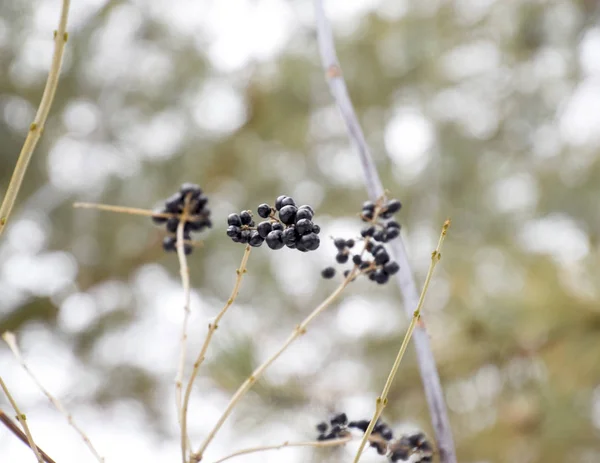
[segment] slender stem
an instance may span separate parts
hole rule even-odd
[[[209,324],[207,335],[200,351],[193,366],[193,369],[185,391],[182,409],[182,420],[181,424],[182,428],[181,439],[182,453],[186,457],[186,445],[188,441],[187,430],[187,418],[189,402],[194,382],[199,372],[200,367],[204,360],[213,335],[218,327],[220,321],[236,299],[240,289],[243,276],[246,272],[247,264],[250,254],[252,248],[247,245],[239,268],[236,271],[236,280],[231,294],[226,303],[212,323]]]
[[[323,0],[314,0],[318,44],[322,63],[326,73],[328,85],[346,126],[349,138],[356,148],[362,168],[365,186],[372,202],[381,196],[384,190],[371,154],[349,96],[336,53],[333,35],[323,7]],[[440,456],[440,463],[457,463],[456,454],[448,413],[438,372],[424,323],[420,323],[414,331],[414,343],[421,376]],[[417,306],[419,296],[403,241],[399,238],[390,243],[396,260],[400,266],[396,279],[404,301],[404,309],[408,317],[412,316],[412,308]]]
[[[182,385],[185,366],[187,347],[187,330],[190,314],[190,282],[189,269],[185,252],[184,241],[184,230],[186,222],[189,205],[189,198],[185,197],[183,213],[178,225],[176,235],[176,247],[180,268],[180,274],[184,295],[184,318],[182,328],[179,365],[175,382],[176,390],[176,407],[178,415],[178,419],[182,432],[183,440],[187,437],[183,432],[182,409]],[[182,462],[186,463],[185,446],[182,446]]]
[[[5,196],[0,207],[0,235],[2,234],[14,205],[26,172],[27,168],[37,144],[43,132],[46,121],[51,108],[58,84],[63,58],[64,48],[68,38],[66,30],[70,0],[63,0],[59,19],[58,28],[54,33],[54,49],[51,66],[40,104],[33,122],[30,126],[26,139],[20,153]]]
[[[26,420],[26,415],[21,412],[18,406],[9,391],[2,378],[0,376],[0,386],[3,390],[8,399],[17,415],[17,419],[23,428],[29,445],[39,463],[44,463],[40,453],[39,454],[38,448],[34,441]]]
[[[278,351],[257,368],[253,372],[238,389],[231,399],[225,410],[220,418],[200,447],[198,451],[193,454],[191,458],[192,463],[201,461],[204,452],[217,433],[237,404],[251,388],[269,366],[282,355],[285,350],[297,339],[301,336],[306,333],[308,325],[327,308],[329,307],[355,277],[357,273],[357,267],[354,268],[347,277],[332,294],[308,315],[294,330]]]
[[[44,394],[53,405],[67,420],[69,424],[81,437],[98,462],[103,463],[104,459],[99,454],[91,442],[89,438],[77,424],[71,414],[66,409],[60,401],[56,398],[46,389],[43,386],[27,365],[24,360],[18,347],[14,334],[10,332],[4,332],[2,337],[9,347],[23,368],[28,374],[37,386]]]
[[[354,463],[358,463],[367,442],[376,424],[388,402],[388,395],[397,372],[419,319],[424,302],[434,270],[441,257],[441,249],[450,224],[450,220],[446,220],[442,228],[437,247],[432,253],[430,265],[418,303],[402,343],[381,394],[376,400],[376,407],[374,415],[367,429],[364,434],[358,450],[354,459]]]
[[[0,422],[16,436],[20,440],[29,447],[31,448],[31,444],[29,440],[27,435],[8,417],[4,411],[0,409]],[[37,450],[41,456],[43,460],[47,463],[55,463],[55,461],[43,451],[40,447],[36,445]]]
[[[138,208],[118,206],[104,204],[90,203],[81,202],[77,202],[73,204],[73,208],[79,208],[94,209],[113,212],[126,214],[147,216],[167,218],[176,217],[176,214],[168,213],[159,213],[149,210]]]
[[[264,451],[275,450],[279,450],[283,448],[300,447],[307,447],[320,448],[335,447],[344,445],[353,440],[351,435],[337,439],[321,441],[313,441],[291,442],[287,441],[279,444],[273,445],[261,446],[239,450],[212,463],[221,463],[235,457]]]

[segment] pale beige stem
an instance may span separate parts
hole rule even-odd
[[[112,205],[93,203],[77,202],[73,204],[73,208],[80,208],[93,209],[126,214],[137,215],[166,218],[177,217],[177,214],[167,213],[160,213],[145,209]]]
[[[352,436],[348,436],[342,438],[330,440],[320,441],[284,442],[280,444],[267,446],[261,446],[240,450],[233,453],[212,463],[221,463],[235,457],[264,451],[275,450],[279,450],[284,448],[301,447],[326,448],[331,447],[335,447],[344,445],[352,440]]]
[[[238,389],[230,401],[222,415],[202,444],[198,451],[193,454],[191,458],[192,463],[201,461],[204,452],[219,430],[231,413],[236,405],[251,388],[269,366],[280,357],[283,352],[298,338],[306,333],[307,326],[334,301],[354,278],[358,272],[356,266],[345,280],[338,287],[324,302],[311,312],[311,313],[301,324],[297,325],[292,333],[284,343],[281,348],[254,371],[244,382]]]
[[[443,226],[436,249],[432,252],[430,265],[418,303],[402,343],[381,394],[376,400],[376,409],[368,427],[364,434],[353,462],[358,463],[368,440],[376,424],[388,402],[388,394],[415,328],[419,320],[421,311],[429,286],[434,269],[441,258],[441,249],[450,224],[450,220],[446,220]]]
[[[189,439],[187,435],[187,418],[189,402],[194,382],[198,374],[201,365],[205,359],[206,353],[214,333],[218,327],[220,321],[236,299],[240,288],[243,276],[246,272],[247,263],[251,252],[251,247],[247,244],[240,266],[236,272],[237,274],[235,283],[231,294],[226,303],[212,323],[209,324],[207,336],[193,366],[193,369],[185,391],[182,409],[182,418],[181,425],[182,429],[181,438],[182,453],[184,456],[184,463],[187,456],[187,451],[186,446]]]
[[[30,160],[43,131],[57,89],[63,58],[64,48],[68,38],[66,30],[70,0],[63,0],[59,21],[58,28],[54,33],[54,51],[48,77],[39,107],[34,120],[31,124],[8,187],[0,208],[0,235],[2,234],[14,205],[25,175]]]
[[[28,374],[37,386],[44,394],[53,405],[67,420],[69,424],[81,437],[91,452],[100,463],[104,463],[104,459],[99,454],[91,442],[89,438],[77,424],[72,416],[58,399],[53,396],[41,383],[28,367],[23,358],[17,344],[14,334],[10,332],[4,332],[2,337],[9,347],[23,368]]]
[[[17,416],[16,417],[19,422],[23,428],[25,434],[30,447],[34,453],[38,463],[45,463],[39,451],[37,446],[34,441],[26,420],[26,415],[22,413],[10,393],[2,378],[0,376],[0,385],[12,406]]]

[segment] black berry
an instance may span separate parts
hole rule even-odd
[[[282,238],[282,232],[278,230],[274,230],[276,231],[272,231],[267,235],[266,240],[267,244],[270,248],[275,250],[280,249],[285,246],[284,245]]]
[[[258,215],[262,218],[267,218],[270,216],[271,212],[271,207],[267,204],[265,203],[258,206],[257,211]]]
[[[259,234],[262,238],[266,238],[268,234],[272,231],[273,228],[271,223],[268,221],[263,221],[258,224],[257,229],[257,230]]]
[[[326,279],[330,279],[334,277],[336,272],[335,273],[335,269],[332,267],[328,267],[324,269],[323,269],[321,273],[322,277]]]
[[[297,209],[295,206],[291,205],[285,205],[280,209],[279,213],[279,217],[282,223],[288,225],[292,224],[295,220]]]
[[[227,221],[228,225],[231,225],[241,227],[242,225],[242,221],[240,215],[236,214],[230,214],[228,217]]]

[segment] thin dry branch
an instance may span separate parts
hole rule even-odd
[[[103,463],[105,459],[99,455],[99,454],[84,431],[78,426],[73,417],[66,409],[61,402],[50,393],[41,383],[29,368],[22,356],[13,333],[9,332],[4,332],[2,337],[9,347],[23,368],[38,387],[53,405],[67,420],[69,424],[81,437],[98,462]]]
[[[368,427],[364,434],[357,452],[354,459],[354,463],[358,463],[360,459],[362,452],[376,424],[388,402],[388,395],[397,372],[415,328],[420,318],[421,312],[424,302],[434,270],[441,257],[441,249],[450,224],[450,220],[446,220],[442,228],[437,247],[432,253],[430,266],[425,281],[418,303],[396,358],[387,379],[381,394],[376,400],[376,409]]]
[[[43,132],[46,121],[51,108],[58,84],[63,58],[64,48],[68,38],[66,30],[70,0],[63,0],[58,27],[54,34],[54,50],[51,67],[39,107],[34,120],[31,124],[4,198],[0,208],[0,235],[2,234],[14,205],[29,163],[38,142]]]
[[[44,463],[41,455],[39,451],[37,446],[34,441],[26,420],[26,415],[21,412],[18,406],[9,391],[1,376],[0,376],[0,386],[3,390],[8,399],[16,414],[17,419],[23,428],[28,444],[30,448],[33,452],[38,462],[39,463]]]
[[[362,168],[365,185],[371,200],[374,201],[383,194],[384,190],[374,162],[349,96],[336,53],[333,35],[325,13],[322,0],[314,0],[318,42],[322,63],[326,73],[328,85],[346,126],[350,140],[356,147]],[[448,413],[438,372],[428,336],[424,324],[420,323],[416,328],[413,336],[418,363],[440,456],[440,463],[456,463],[456,453]],[[403,242],[401,238],[391,242],[392,251],[401,268],[397,275],[397,283],[403,296],[405,313],[412,318],[412,308],[417,306],[419,297],[411,268]]]
[[[284,448],[301,447],[326,448],[331,447],[335,447],[344,445],[352,440],[352,436],[343,437],[343,438],[321,441],[311,441],[291,442],[287,441],[280,444],[254,447],[241,450],[235,452],[212,463],[221,463],[235,457],[255,453],[272,450],[279,450]]]
[[[189,402],[194,382],[199,372],[200,367],[204,360],[213,335],[218,327],[220,321],[236,299],[240,288],[243,276],[246,272],[247,264],[250,254],[252,248],[247,244],[242,258],[240,266],[236,271],[236,280],[231,294],[225,305],[218,314],[212,323],[209,324],[207,336],[193,366],[193,369],[185,391],[182,409],[182,420],[181,425],[182,429],[181,438],[182,453],[184,457],[184,463],[187,455],[186,445],[188,441],[187,430],[187,418]]]
[[[25,433],[8,417],[4,411],[0,409],[0,422],[20,440],[26,445],[31,448],[31,443],[26,433]],[[55,461],[43,451],[40,447],[36,445],[37,450],[41,456],[43,460],[47,463],[55,463]]]
[[[332,294],[308,315],[294,330],[278,351],[270,357],[251,374],[238,389],[231,399],[225,410],[214,427],[204,441],[197,452],[193,453],[190,460],[196,463],[202,460],[203,454],[206,449],[237,404],[245,395],[262,375],[267,368],[282,355],[295,340],[306,333],[308,325],[326,309],[332,304],[358,273],[358,269],[356,265],[347,277]]]
[[[179,222],[177,229],[176,249],[180,267],[180,274],[184,295],[184,302],[183,306],[184,312],[184,319],[182,325],[181,343],[179,365],[175,381],[176,391],[176,407],[178,415],[179,424],[182,432],[182,439],[186,440],[187,436],[184,432],[182,417],[182,385],[185,366],[187,347],[187,329],[190,313],[190,278],[184,244],[184,231],[189,205],[188,198],[185,198],[184,210]],[[185,446],[182,446],[182,462],[186,462]]]

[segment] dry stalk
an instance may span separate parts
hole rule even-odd
[[[31,448],[31,443],[29,442],[27,434],[22,431],[6,414],[3,410],[0,409],[0,422],[20,440],[26,445]],[[38,446],[36,446],[38,451],[46,463],[55,463],[55,461],[49,456]]]
[[[202,347],[194,363],[192,371],[185,391],[182,409],[182,419],[181,424],[182,428],[181,439],[182,452],[185,463],[187,455],[187,451],[186,447],[188,442],[187,429],[187,419],[189,402],[194,382],[199,372],[200,367],[204,360],[213,335],[217,328],[220,321],[236,299],[239,292],[243,276],[246,272],[247,264],[251,251],[251,247],[247,245],[239,268],[236,271],[236,280],[231,294],[226,303],[212,323],[209,323],[208,332]]]
[[[33,153],[42,134],[57,88],[62,64],[65,45],[68,39],[68,34],[66,30],[70,0],[63,0],[59,20],[58,29],[54,31],[54,49],[51,66],[40,104],[34,119],[29,128],[27,136],[18,158],[17,162],[4,198],[0,207],[0,235],[2,234],[11,213]]]
[[[99,455],[99,454],[84,431],[78,426],[73,417],[66,409],[61,402],[50,393],[41,383],[28,367],[23,358],[17,344],[14,334],[10,332],[4,332],[2,337],[9,347],[23,368],[38,387],[53,405],[67,420],[69,424],[81,437],[98,462],[103,463],[105,459]]]
[[[353,461],[358,463],[367,442],[376,424],[388,402],[388,395],[397,372],[415,328],[419,320],[425,297],[427,293],[434,269],[441,258],[441,249],[450,224],[450,220],[446,220],[443,226],[436,249],[432,252],[430,265],[418,303],[402,343],[381,394],[376,400],[376,407],[374,415],[367,429],[364,434],[358,450]]]

